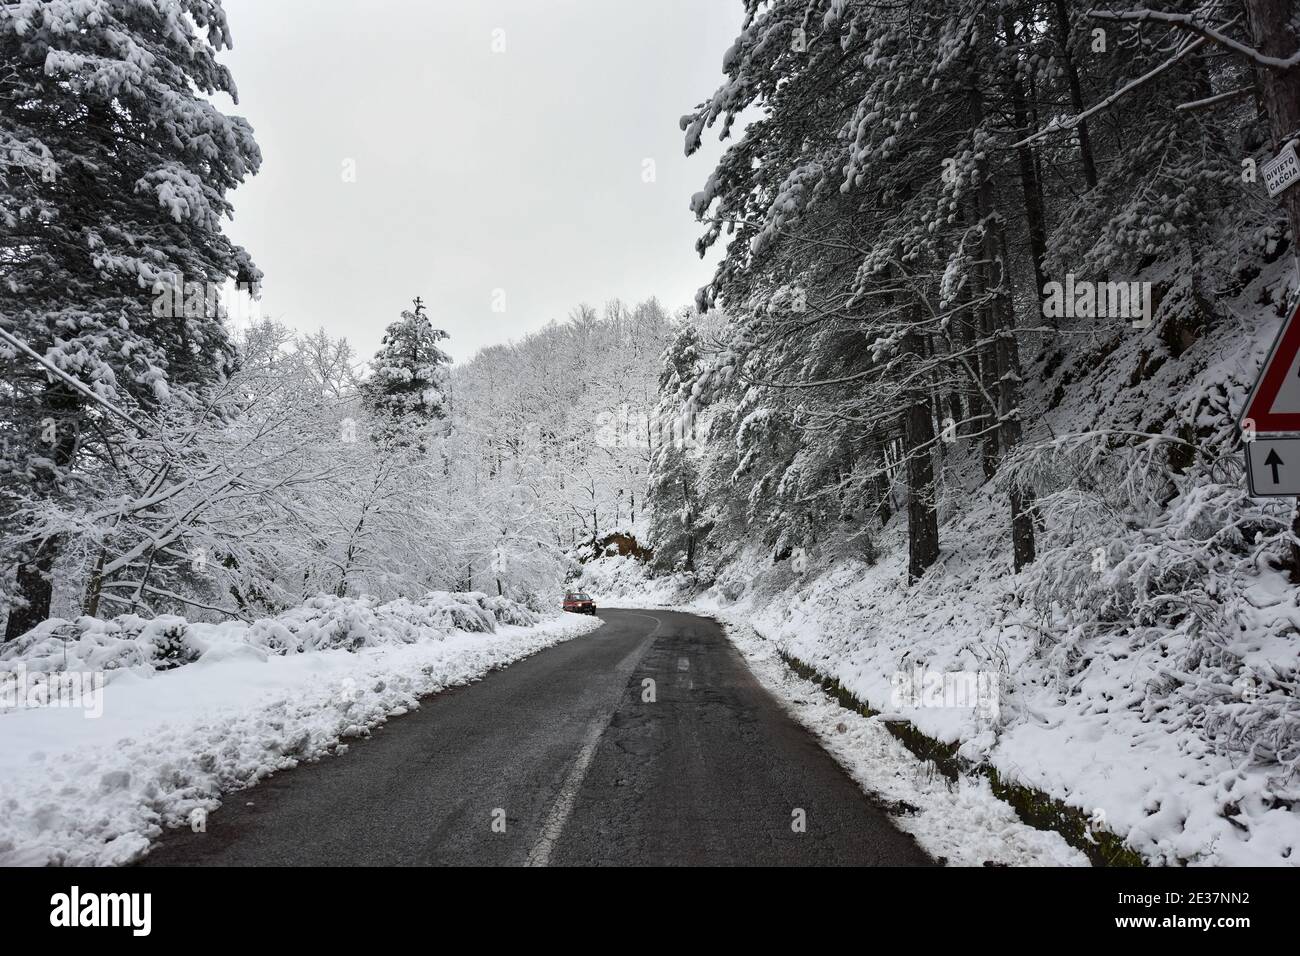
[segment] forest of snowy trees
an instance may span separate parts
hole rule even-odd
[[[298,333],[270,320],[259,321],[230,342],[232,365],[201,390],[171,393],[147,411],[85,396],[98,443],[78,438],[55,495],[16,481],[10,485],[9,573],[34,544],[49,550],[50,603],[32,608],[35,616],[180,613],[195,618],[254,618],[292,608],[319,593],[389,599],[437,590],[487,591],[548,609],[572,566],[570,554],[634,523],[645,501],[653,434],[647,431],[655,398],[654,361],[666,340],[667,317],[653,300],[631,310],[611,302],[600,319],[589,306],[517,344],[494,347],[454,370],[422,302],[418,300],[389,327],[380,352],[364,362],[346,341]],[[589,385],[583,362],[623,370],[608,387]],[[11,614],[16,634],[23,632],[24,614]]]
[[[229,309],[257,292],[262,273],[221,231],[232,189],[258,171],[261,157],[248,124],[216,109],[208,95],[235,92],[234,80],[216,58],[231,42],[225,15],[218,3],[108,5],[69,29],[57,4],[5,3],[0,21],[0,259],[4,269],[0,293],[0,609],[13,639],[51,616],[177,615],[250,620],[290,608],[317,594],[390,598],[436,590],[481,590],[551,607],[570,567],[569,552],[632,526],[646,505],[658,356],[668,339],[668,316],[656,302],[587,308],[517,344],[493,347],[453,372],[444,333],[423,301],[369,320],[386,333],[377,355],[359,355],[349,343],[258,318],[236,333]]]
[[[955,490],[945,479],[947,465],[973,457],[1003,492],[1007,552],[1019,571],[1041,554],[1047,507],[1040,494],[1091,493],[1099,474],[1081,464],[1102,456],[1158,506],[1232,450],[1236,441],[1225,382],[1201,394],[1168,388],[1136,406],[1130,394],[1168,362],[1192,364],[1194,343],[1234,334],[1234,310],[1263,305],[1281,312],[1289,291],[1282,270],[1294,253],[1288,233],[1300,224],[1296,190],[1282,208],[1265,194],[1256,172],[1300,127],[1300,77],[1274,54],[1293,51],[1294,14],[1285,3],[1174,4],[1168,12],[1105,13],[1073,2],[911,3],[893,7],[830,1],[750,3],[747,26],[723,59],[728,80],[682,122],[689,154],[716,123],[726,139],[738,115],[757,110],[691,204],[706,225],[701,252],[725,238],[725,259],[697,305],[726,304],[731,319],[712,342],[686,328],[664,370],[669,410],[708,408],[709,455],[669,461],[660,486],[710,488],[709,507],[672,508],[699,524],[685,539],[719,557],[757,528],[776,555],[797,547],[872,557],[877,530],[905,508],[911,580],[922,576],[943,551],[937,518]],[[1041,416],[1062,403],[1087,409],[1064,435]],[[1137,479],[1128,464],[1131,456],[1157,474]],[[694,567],[700,555],[679,553],[679,562]]]
[[[458,439],[472,446],[473,475],[466,478],[467,487],[497,487],[493,483],[507,482],[530,501],[543,528],[537,533],[550,546],[590,557],[590,548],[616,533],[635,533],[645,522],[651,465],[660,448],[669,441],[656,417],[658,361],[675,327],[685,319],[671,319],[657,301],[651,300],[630,307],[613,300],[599,313],[589,305],[578,306],[564,323],[554,323],[517,343],[488,347],[454,372]],[[502,528],[512,523],[504,511]]]

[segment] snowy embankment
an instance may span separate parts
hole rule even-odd
[[[739,649],[753,673],[798,722],[810,730],[864,791],[878,797],[890,811],[896,825],[913,836],[931,856],[951,866],[1005,865],[1010,866],[1088,866],[1088,859],[1056,833],[1036,829],[1022,822],[1012,807],[994,795],[986,778],[964,775],[952,783],[930,763],[919,761],[886,727],[880,717],[867,717],[843,707],[818,685],[793,673],[771,644],[727,611],[716,611],[734,645]]]
[[[304,761],[347,751],[347,742],[416,707],[421,697],[483,677],[487,672],[599,627],[600,620],[569,614],[544,619],[515,603],[478,594],[436,593],[419,602],[320,597],[273,619],[216,625],[185,622],[182,618],[51,621],[0,651],[0,675],[9,680],[0,710],[0,865],[108,865],[129,863],[141,857],[165,826],[201,825],[225,794]],[[27,706],[13,688],[26,687],[29,702],[50,673],[94,672],[103,678],[102,697],[93,702],[88,691],[75,707]]]
[[[1300,862],[1300,814],[1293,809],[1297,783],[1289,769],[1223,732],[1229,719],[1246,726],[1271,719],[1270,692],[1209,658],[1197,660],[1194,640],[1176,632],[1154,642],[1076,639],[1017,599],[1013,586],[995,592],[987,558],[968,545],[950,556],[946,573],[911,590],[901,585],[901,558],[873,566],[848,561],[773,600],[750,601],[735,610],[777,649],[835,680],[868,707],[902,717],[927,737],[958,746],[961,758],[995,769],[1003,780],[1035,789],[1080,811],[1154,865],[1295,865]],[[972,707],[898,705],[894,675],[924,673],[991,673],[998,676],[998,719],[983,721]],[[1300,618],[1292,589],[1277,586],[1265,614],[1276,626],[1241,636],[1237,651],[1262,673],[1293,674],[1297,652],[1281,634]],[[1211,685],[1220,696],[1208,705],[1178,690]],[[1275,572],[1258,584],[1262,596]]]

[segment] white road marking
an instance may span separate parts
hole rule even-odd
[[[538,838],[529,853],[525,866],[548,867],[551,854],[561,836],[574,808],[579,791],[584,781],[600,740],[612,719],[627,682],[662,625],[662,621],[650,615],[636,614],[656,621],[656,628],[648,634],[639,647],[621,661],[615,673],[617,692],[605,713],[593,719],[575,760],[566,774]]]
[[[612,713],[592,722],[578,755],[565,778],[540,835],[531,850],[526,862],[527,866],[544,867],[548,865],[550,856],[563,831],[575,805],[578,792],[584,780],[599,741],[612,717]]]

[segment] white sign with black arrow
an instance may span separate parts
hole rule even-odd
[[[1277,437],[1262,435],[1246,445],[1247,475],[1251,495],[1257,497],[1286,496],[1300,496],[1300,437]]]

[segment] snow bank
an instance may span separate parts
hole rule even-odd
[[[271,621],[203,626],[179,619],[49,622],[5,650],[0,671],[39,673],[59,670],[66,649],[68,668],[102,667],[109,678],[102,690],[102,716],[91,720],[87,709],[68,707],[0,708],[0,865],[115,865],[138,860],[164,827],[191,824],[220,805],[220,796],[301,762],[347,751],[346,741],[416,707],[421,697],[481,678],[486,672],[600,627],[600,620],[566,613],[540,622],[528,610],[482,595],[463,594],[381,604],[368,599],[318,598]],[[499,620],[532,621],[527,627]]]
[[[194,661],[199,657],[199,646],[192,642],[192,625],[182,617],[162,616],[149,620],[132,615],[124,615],[111,620],[82,617],[72,622],[60,619],[47,620],[18,639],[0,645],[0,670],[20,664],[33,672],[84,671],[103,671],[109,680],[122,669],[164,670]]]

